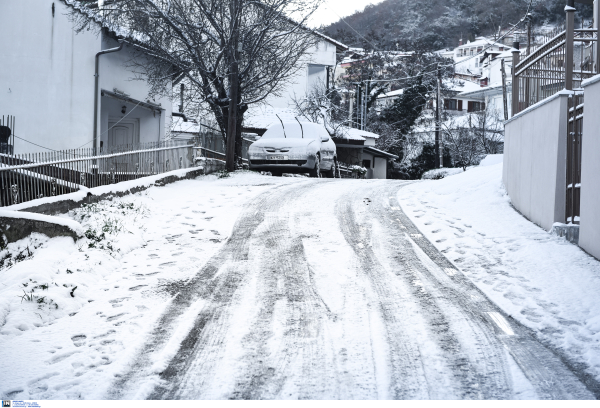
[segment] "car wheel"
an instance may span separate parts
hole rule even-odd
[[[319,178],[321,177],[320,164],[320,157],[317,153],[315,161],[315,166],[313,170],[311,170],[310,175],[312,177]]]
[[[331,167],[331,169],[323,173],[325,174],[327,178],[334,178],[338,177],[338,173],[339,171],[338,167],[337,162],[335,159],[334,162]]]

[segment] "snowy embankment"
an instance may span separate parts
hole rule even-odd
[[[59,217],[50,217],[55,221],[61,217],[67,225],[82,224],[85,236],[76,242],[67,237],[49,238],[40,234],[34,234],[0,249],[0,396],[6,399],[99,399],[129,361],[157,319],[176,293],[168,284],[173,281],[191,278],[228,237],[239,214],[248,199],[278,185],[303,181],[298,178],[274,178],[241,172],[230,178],[220,179],[213,175],[182,181],[162,187],[151,187],[143,192],[84,206]]]
[[[576,246],[559,237],[550,234],[521,216],[512,206],[502,186],[502,164],[496,156],[485,161],[478,167],[438,180],[429,180],[413,184],[399,191],[398,200],[407,214],[431,242],[493,301],[521,323],[535,330],[540,339],[558,349],[573,361],[587,364],[588,372],[600,381],[600,304],[598,298],[600,291],[600,263]]]

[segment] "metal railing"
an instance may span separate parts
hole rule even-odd
[[[106,185],[193,166],[193,145],[176,141],[159,142],[117,147],[102,151],[100,155],[93,156],[93,149],[80,149],[11,155],[7,154],[0,154],[0,206],[7,206],[45,197],[66,194],[82,189]]]
[[[600,63],[600,45],[598,41],[598,30],[594,28],[574,29],[574,9],[566,9],[566,29],[556,34],[541,46],[530,49],[530,53],[520,60],[521,54],[517,51],[513,51],[512,113],[516,114],[564,89],[571,90],[580,87],[582,81],[597,74]]]
[[[566,212],[565,219],[567,224],[579,224],[580,206],[581,176],[582,136],[582,130],[584,111],[584,97],[583,93],[575,93],[568,98],[568,115],[567,152],[566,175]]]

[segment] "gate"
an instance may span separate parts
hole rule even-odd
[[[580,208],[581,173],[582,133],[584,102],[584,97],[583,93],[575,93],[569,96],[568,101],[567,150],[566,177],[566,212],[565,216],[567,224],[579,224]]]

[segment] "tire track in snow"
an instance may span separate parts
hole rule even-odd
[[[335,378],[330,367],[335,366],[335,361],[328,356],[325,349],[329,342],[327,338],[327,321],[334,317],[315,289],[302,240],[302,233],[293,235],[290,229],[290,220],[285,210],[278,213],[270,213],[260,231],[262,247],[259,251],[260,271],[257,286],[261,307],[258,315],[245,339],[244,347],[248,350],[242,359],[245,369],[241,371],[232,398],[248,399],[285,398],[284,389],[291,391],[300,399],[332,397],[331,385]],[[285,322],[279,337],[273,332],[275,326],[281,323],[276,321],[278,316]]]
[[[168,289],[171,293],[176,293],[169,306],[157,323],[146,344],[133,361],[129,371],[114,382],[106,397],[117,399],[131,398],[138,393],[140,386],[148,387],[148,378],[157,376],[151,369],[154,353],[163,348],[176,328],[180,316],[198,299],[207,299],[207,305],[197,317],[192,328],[181,344],[177,353],[168,366],[154,381],[158,385],[150,393],[150,398],[173,398],[177,391],[176,384],[193,360],[192,355],[210,344],[213,354],[222,342],[224,321],[227,317],[224,312],[244,277],[236,267],[245,268],[245,263],[248,259],[249,241],[256,228],[264,221],[265,208],[276,203],[280,204],[292,198],[295,193],[311,187],[308,183],[289,186],[276,186],[266,193],[261,194],[249,203],[248,207],[236,222],[231,235],[220,250],[203,266],[195,277],[185,282],[177,282]],[[206,364],[212,364],[217,356],[211,355]],[[286,191],[294,188],[295,192]]]
[[[403,231],[406,239],[412,241],[438,268],[419,267],[420,276],[445,295],[443,299],[446,306],[452,305],[464,313],[480,332],[478,341],[484,340],[492,347],[487,350],[497,349],[499,344],[506,348],[533,386],[540,399],[589,399],[594,397],[593,391],[599,389],[598,384],[583,373],[573,370],[563,363],[563,359],[554,351],[541,344],[535,337],[533,332],[508,316],[488,298],[440,252],[422,234],[402,210],[396,198],[397,188],[387,188],[383,197],[390,197],[388,206],[382,206],[381,216],[387,225],[395,224]],[[515,335],[508,335],[494,320],[493,316],[499,316],[509,323]],[[479,364],[493,361],[485,353],[478,358]],[[487,388],[493,391],[493,382]],[[496,369],[491,367],[492,372]]]
[[[393,286],[386,281],[389,276],[371,249],[363,244],[361,225],[356,221],[353,207],[361,197],[353,193],[345,196],[338,200],[336,207],[336,211],[341,228],[347,242],[354,250],[364,272],[368,277],[378,297],[379,311],[385,323],[387,342],[390,350],[389,363],[391,367],[391,390],[393,398],[402,399],[429,398],[429,388],[424,369],[421,363],[421,354],[418,346],[411,338],[403,323],[402,317],[404,308],[403,304],[405,300],[392,290]]]

